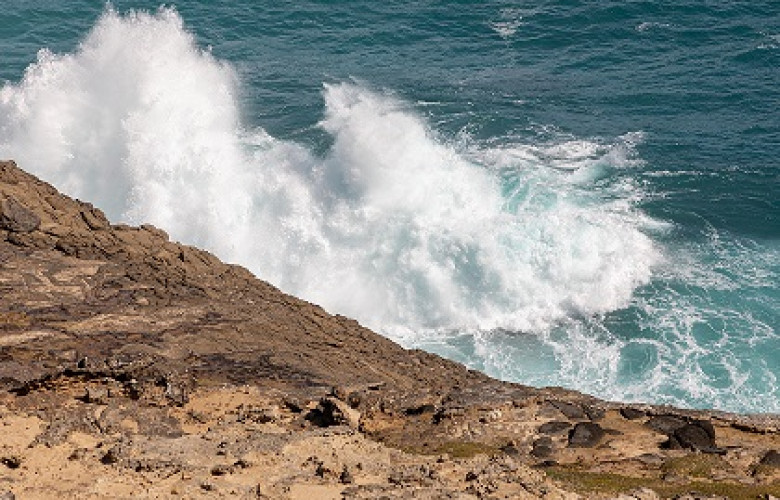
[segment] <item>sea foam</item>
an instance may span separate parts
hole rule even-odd
[[[288,292],[353,317],[408,346],[422,346],[453,357],[497,376],[538,384],[562,384],[611,397],[662,401],[680,404],[713,402],[732,407],[773,410],[778,402],[755,403],[756,387],[777,387],[772,365],[751,376],[767,379],[753,384],[743,378],[746,360],[733,358],[727,333],[699,332],[706,316],[756,330],[760,343],[777,341],[773,325],[730,311],[714,312],[705,296],[714,288],[703,282],[724,275],[704,265],[697,249],[689,249],[690,261],[667,262],[660,240],[668,226],[645,215],[639,207],[647,195],[635,173],[641,165],[635,149],[643,134],[633,133],[608,140],[565,137],[558,133],[530,144],[508,136],[481,143],[466,137],[446,138],[432,128],[416,107],[385,90],[354,81],[325,84],[318,127],[331,139],[325,153],[245,125],[239,103],[240,84],[232,67],[199,47],[174,10],[162,9],[156,13],[104,14],[73,54],[54,54],[44,49],[19,82],[0,89],[0,152],[70,194],[97,204],[115,221],[155,223],[178,240],[208,248],[227,261],[239,263]],[[716,387],[709,364],[732,375],[728,387]],[[634,332],[614,327],[622,315],[631,315]],[[679,293],[680,287],[702,287],[701,295]]]

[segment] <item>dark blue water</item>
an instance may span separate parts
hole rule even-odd
[[[151,2],[116,1],[111,15],[100,2],[25,2],[10,0],[0,16],[0,152],[75,195],[97,202],[116,220],[156,222],[178,238],[210,248],[289,291],[361,320],[400,342],[445,354],[496,376],[538,385],[565,385],[606,397],[755,412],[779,412],[780,338],[780,5],[776,2],[338,2],[186,2],[167,12]]]

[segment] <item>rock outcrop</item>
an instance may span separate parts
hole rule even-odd
[[[745,416],[611,403],[563,389],[537,389],[501,382],[429,353],[405,349],[349,320],[285,294],[240,267],[226,264],[207,252],[170,241],[165,232],[150,225],[134,227],[112,223],[94,206],[69,198],[9,162],[0,162],[0,430],[0,496],[11,498],[63,497],[94,498],[182,497],[193,498],[579,498],[654,498],[698,492],[698,498],[755,498],[780,495],[777,451],[780,447],[780,419],[776,416]]]

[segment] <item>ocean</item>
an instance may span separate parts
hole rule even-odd
[[[175,239],[206,248],[228,262],[239,263],[285,291],[357,320],[403,345],[437,353],[499,378],[537,386],[564,386],[609,399],[745,412],[780,413],[780,3],[774,0],[596,1],[561,0],[521,1],[189,1],[163,5],[147,1],[4,1],[0,19],[0,154],[72,196],[95,203],[115,222],[154,223]]]

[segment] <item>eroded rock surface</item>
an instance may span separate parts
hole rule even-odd
[[[603,498],[650,498],[698,493],[699,498],[755,498],[780,495],[777,451],[780,447],[777,416],[745,416],[609,403],[563,389],[538,389],[500,382],[434,355],[403,348],[347,319],[285,294],[239,267],[225,264],[207,252],[173,242],[159,228],[111,224],[96,207],[69,198],[8,162],[0,164],[0,469],[0,495],[21,498]]]

